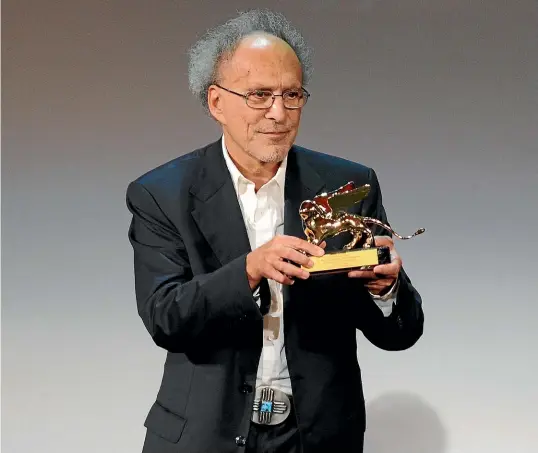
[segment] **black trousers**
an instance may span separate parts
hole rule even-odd
[[[246,448],[246,453],[302,453],[302,447],[300,441],[299,431],[297,425],[296,416],[293,403],[293,399],[290,396],[291,404],[291,410],[286,420],[281,424],[272,426],[268,425],[259,425],[252,422],[249,431]],[[363,453],[363,443],[360,447],[356,445],[352,452],[348,450],[338,450],[333,453]]]

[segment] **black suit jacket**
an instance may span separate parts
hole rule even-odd
[[[138,312],[154,343],[168,351],[161,386],[145,421],[146,435],[143,453],[219,453],[243,451],[240,438],[248,435],[258,363],[261,354],[263,317],[249,286],[245,268],[250,246],[235,191],[224,160],[220,140],[149,171],[128,185],[127,205],[133,217],[128,236],[134,250],[135,286]],[[284,324],[287,359],[304,453],[358,450],[365,428],[365,410],[360,369],[356,351],[357,328],[375,345],[385,350],[401,350],[411,347],[423,333],[423,314],[420,297],[402,269],[397,303],[391,315],[386,318],[358,279],[350,279],[345,274],[312,278],[284,288]],[[372,184],[369,197],[356,206],[356,212],[387,221],[375,172],[365,166],[293,145],[289,153],[285,187],[285,234],[305,238],[298,212],[299,204],[324,190],[332,190],[349,181]],[[350,238],[340,235],[328,245],[339,248]]]

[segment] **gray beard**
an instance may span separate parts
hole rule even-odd
[[[262,156],[257,156],[249,152],[249,156],[250,155],[256,159],[264,163],[273,163],[282,162],[286,156],[287,153],[282,146],[280,148],[274,151],[269,154],[266,154]]]

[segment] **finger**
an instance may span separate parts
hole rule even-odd
[[[283,274],[285,274],[292,278],[294,277],[299,278],[305,280],[309,278],[310,274],[309,272],[293,264],[282,261],[278,261],[274,266],[276,270]]]
[[[388,288],[393,285],[394,281],[393,279],[391,280],[384,279],[382,280],[374,281],[364,285],[370,290],[382,290]]]
[[[300,250],[302,250],[311,255],[316,256],[323,256],[325,252],[323,248],[317,245],[308,242],[300,238],[294,237],[289,237],[290,241],[286,243],[291,247]]]
[[[321,248],[325,249],[327,244],[326,245],[326,241],[324,241],[320,244],[319,245]]]
[[[387,286],[392,284],[395,280],[395,278],[383,278],[379,279],[376,279],[370,280],[365,283],[366,286],[373,286],[371,287],[378,286]]]
[[[308,267],[312,267],[314,263],[310,257],[300,252],[293,248],[283,246],[279,251],[281,253],[277,253],[277,260],[282,258],[286,260],[291,262],[291,265],[295,263],[300,266]]]
[[[390,263],[376,266],[372,269],[373,273],[379,276],[395,276],[399,273],[401,266],[400,262],[397,258],[396,260]]]
[[[271,267],[265,274],[265,277],[273,280],[281,284],[286,285],[292,285],[295,281],[287,275],[282,273],[275,269],[276,268]]]
[[[364,285],[368,291],[373,292],[371,293],[377,294],[390,288],[391,287],[393,282],[391,282],[384,285]]]
[[[348,277],[353,278],[372,279],[376,279],[379,277],[371,270],[355,270],[353,271],[349,271],[348,273]]]
[[[374,238],[375,242],[375,246],[387,246],[392,247],[394,246],[394,242],[392,238],[388,236],[375,236]]]

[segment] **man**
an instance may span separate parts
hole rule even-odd
[[[370,195],[356,207],[356,212],[387,221],[375,172],[367,167],[294,145],[301,114],[309,95],[304,87],[310,73],[309,53],[300,34],[281,15],[265,11],[249,11],[212,30],[191,49],[190,86],[210,114],[222,127],[222,138],[152,170],[129,184],[126,202],[133,216],[129,236],[133,248],[138,311],[154,343],[168,351],[161,387],[145,421],[147,430],[143,453],[177,453],[272,452],[277,453],[362,452],[365,426],[365,407],[356,348],[357,328],[375,345],[386,350],[401,350],[411,347],[423,333],[422,301],[402,268],[391,237],[377,237],[376,245],[390,245],[393,261],[369,271],[314,277],[309,274],[310,256],[320,256],[331,248],[342,248],[344,237],[316,246],[306,241],[298,211],[300,203],[325,190],[332,190],[349,181],[373,186]]]

